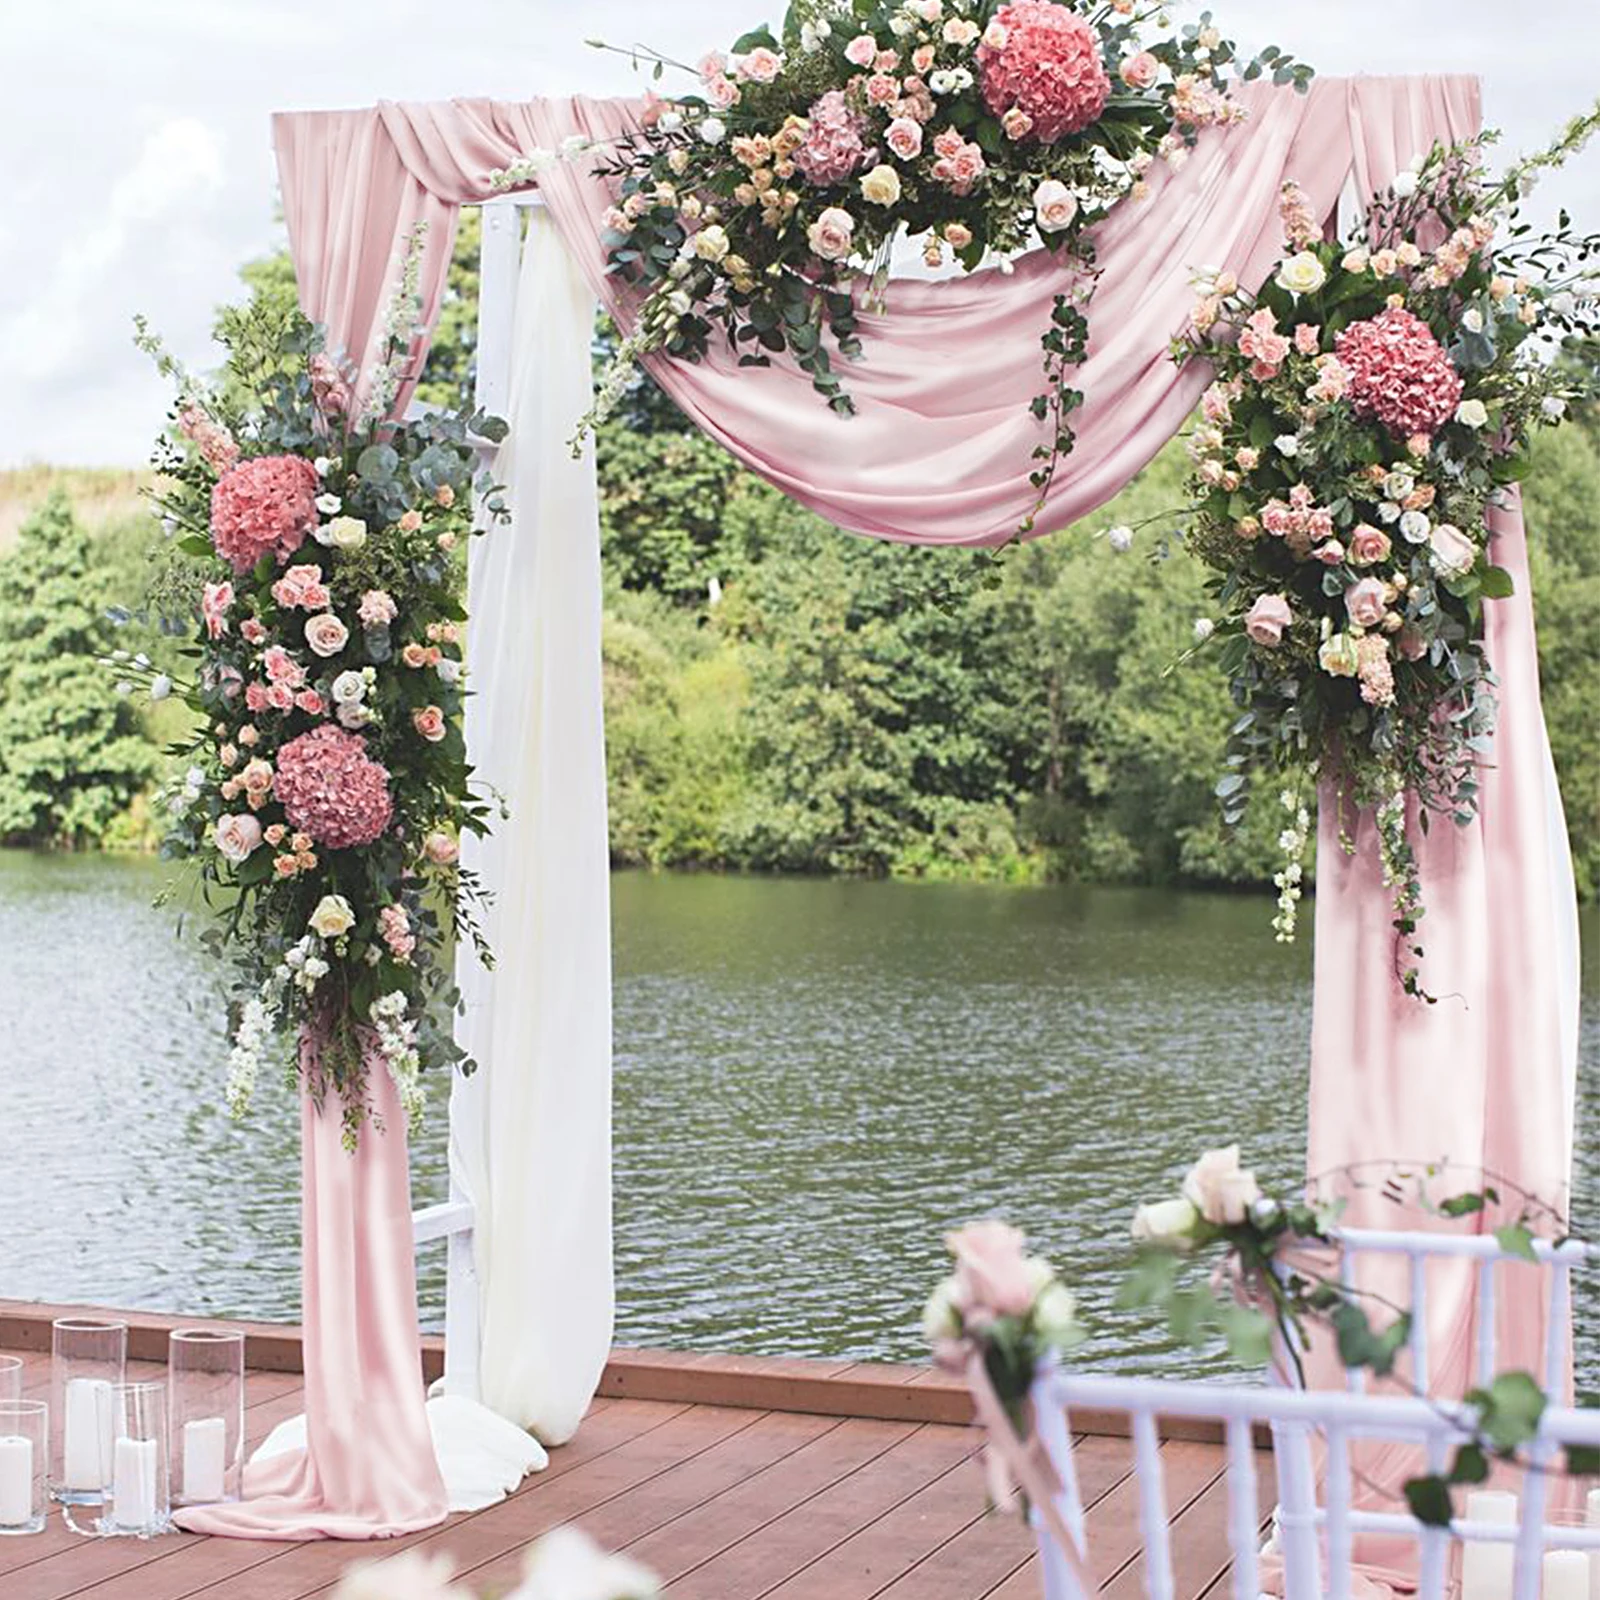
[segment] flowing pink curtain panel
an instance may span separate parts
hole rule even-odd
[[[246,1466],[243,1502],[182,1510],[174,1520],[190,1532],[266,1540],[367,1539],[397,1536],[441,1523],[449,1507],[429,1428],[421,1377],[405,1117],[383,1059],[373,1056],[367,1064],[372,1117],[353,1156],[342,1147],[340,1108],[302,1100],[302,1213],[306,1447]],[[302,1064],[317,1044],[302,1042]]]

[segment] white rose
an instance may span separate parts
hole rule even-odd
[[[1327,280],[1326,270],[1320,260],[1313,252],[1303,251],[1284,262],[1277,275],[1276,282],[1286,290],[1297,295],[1314,294],[1323,287]]]
[[[675,111],[669,111],[663,113],[658,120],[658,125],[663,131],[673,132],[682,127],[683,119],[682,114]]]
[[[363,547],[367,538],[367,526],[363,520],[352,516],[342,515],[318,526],[314,531],[314,539],[323,546],[344,551],[353,551]]]
[[[1183,1195],[1206,1220],[1216,1226],[1237,1225],[1244,1222],[1261,1195],[1252,1172],[1240,1168],[1239,1147],[1235,1145],[1205,1153],[1184,1179]]]
[[[1478,429],[1484,427],[1488,421],[1488,410],[1481,400],[1474,398],[1461,402],[1455,413],[1456,420],[1467,428]]]
[[[1402,506],[1392,501],[1385,501],[1379,504],[1379,519],[1386,524],[1391,524],[1397,521],[1402,513]]]
[[[447,685],[453,685],[458,681],[461,671],[461,663],[453,658],[444,657],[436,664],[436,672],[439,679]]]
[[[863,199],[872,204],[888,207],[897,203],[901,196],[901,183],[898,173],[891,167],[885,164],[878,164],[860,179],[860,189]]]
[[[239,865],[262,843],[263,831],[258,819],[248,814],[224,814],[218,818],[214,826],[214,839],[219,852],[232,864]]]
[[[957,85],[957,80],[954,72],[947,69],[942,69],[931,74],[928,80],[928,85],[933,94],[942,96],[947,95],[954,91]]]
[[[1106,537],[1112,550],[1118,553],[1124,553],[1131,548],[1134,536],[1131,528],[1124,525],[1119,525],[1107,530]]]
[[[1136,1242],[1166,1247],[1187,1248],[1192,1242],[1193,1232],[1201,1218],[1194,1205],[1185,1197],[1142,1206],[1135,1213],[1132,1225],[1132,1235]]]
[[[1275,447],[1279,453],[1288,458],[1295,458],[1299,452],[1299,444],[1297,436],[1292,434],[1286,434],[1277,437],[1274,442]]]
[[[714,263],[719,262],[728,255],[730,248],[730,241],[724,228],[717,224],[712,224],[700,230],[694,237],[694,252],[701,260]]]
[[[354,926],[355,918],[350,903],[341,895],[327,895],[322,898],[309,919],[310,928],[323,939],[333,939],[345,934]]]
[[[1036,1331],[1043,1342],[1058,1349],[1067,1348],[1076,1341],[1078,1334],[1075,1301],[1070,1291],[1057,1280],[1048,1284],[1039,1295],[1033,1308],[1033,1320]]]
[[[961,1330],[961,1321],[956,1299],[956,1280],[953,1276],[945,1279],[936,1287],[926,1304],[923,1315],[923,1331],[930,1346],[941,1339],[958,1337]]]
[[[1406,170],[1399,173],[1395,178],[1392,185],[1393,192],[1398,198],[1405,199],[1416,194],[1419,184],[1418,175],[1413,171]]]
[[[1399,532],[1411,544],[1420,544],[1427,541],[1431,525],[1429,518],[1422,511],[1412,510],[1403,513],[1399,519]]]
[[[725,124],[719,119],[715,117],[706,117],[699,125],[699,134],[702,141],[709,145],[715,145],[721,142],[726,134]]]
[[[354,732],[364,727],[372,720],[372,715],[365,705],[359,702],[341,704],[337,711],[337,719],[341,726]]]
[[[1433,528],[1430,538],[1430,562],[1436,572],[1443,578],[1459,578],[1470,572],[1476,563],[1478,549],[1455,525],[1444,523]]]
[[[1078,203],[1071,190],[1059,180],[1047,179],[1038,185],[1033,196],[1034,219],[1041,233],[1059,232],[1069,227],[1077,215]]]
[[[333,702],[340,706],[357,704],[363,700],[366,692],[366,681],[362,673],[352,670],[346,670],[338,675],[332,682],[330,691]]]

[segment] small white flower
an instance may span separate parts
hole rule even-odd
[[[1420,511],[1406,511],[1399,519],[1399,532],[1411,544],[1420,544],[1427,541],[1431,528],[1430,519]]]
[[[325,492],[317,497],[315,501],[316,509],[324,516],[331,517],[339,513],[342,506],[341,498],[337,495]]]
[[[1416,194],[1419,184],[1418,175],[1413,171],[1406,170],[1397,174],[1392,185],[1392,190],[1397,197],[1403,199],[1409,198]]]
[[[133,683],[123,680],[116,683],[114,687],[114,692],[119,696],[125,697],[132,694],[133,688]]]
[[[703,142],[709,145],[715,145],[721,142],[726,134],[726,126],[721,120],[715,117],[706,117],[699,125],[699,135]]]
[[[658,125],[664,132],[675,132],[683,126],[683,118],[681,114],[675,111],[667,111],[662,114],[658,120]]]
[[[165,534],[170,536],[176,533],[179,525],[176,519],[170,516],[163,516],[161,519],[161,526]]]
[[[947,69],[941,69],[931,74],[928,80],[928,86],[934,95],[943,96],[952,93],[956,88],[956,77],[954,71]]]
[[[1476,308],[1469,308],[1461,314],[1461,325],[1469,332],[1476,334],[1481,333],[1484,327],[1484,319],[1481,311]]]
[[[1193,636],[1196,644],[1203,644],[1214,634],[1215,624],[1212,619],[1205,617],[1200,617],[1195,619],[1193,626]]]
[[[1274,442],[1274,446],[1280,454],[1288,458],[1298,457],[1299,451],[1299,444],[1298,437],[1293,434],[1285,434],[1277,437]]]
[[[568,136],[562,141],[561,149],[562,155],[569,158],[583,153],[591,148],[591,141],[585,136],[581,134],[573,134]]]
[[[891,32],[898,38],[905,38],[915,31],[916,23],[912,18],[902,15],[896,15],[889,24]]]
[[[185,782],[185,787],[192,792],[197,792],[203,788],[205,781],[205,772],[197,766],[191,766],[186,773]]]
[[[1125,525],[1118,525],[1108,529],[1105,536],[1111,549],[1118,553],[1124,553],[1131,548],[1134,538],[1133,530]]]
[[[173,686],[172,679],[167,674],[159,674],[151,681],[149,693],[152,702],[162,701],[170,696]]]
[[[1559,420],[1566,414],[1567,406],[1566,401],[1561,397],[1552,395],[1544,398],[1541,402],[1541,413],[1546,419]]]
[[[1392,501],[1385,501],[1379,505],[1379,519],[1386,524],[1392,524],[1398,520],[1402,513],[1402,506]]]
[[[335,463],[332,459],[326,456],[319,456],[313,461],[314,468],[319,477],[326,477],[332,470]]]

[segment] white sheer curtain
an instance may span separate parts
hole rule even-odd
[[[481,1400],[549,1444],[568,1439],[582,1419],[608,1355],[613,1323],[610,1132],[611,1000],[607,811],[601,679],[601,600],[597,495],[592,452],[574,460],[566,442],[592,399],[590,342],[596,303],[552,222],[539,210],[531,214],[516,302],[509,435],[496,469],[508,489],[514,521],[475,543],[470,579],[468,746],[480,782],[503,795],[511,814],[485,842],[468,840],[463,857],[496,895],[483,920],[497,963],[489,974],[464,952],[459,968],[466,1010],[460,1037],[480,1065],[481,1080],[458,1091],[452,1110],[451,1174],[476,1206],[475,1246],[482,1315]]]

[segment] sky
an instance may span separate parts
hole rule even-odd
[[[215,304],[236,294],[238,266],[280,244],[268,118],[274,110],[353,106],[385,99],[631,92],[641,83],[626,60],[587,48],[585,37],[645,44],[689,61],[781,10],[783,0],[302,0],[0,0],[0,321],[0,468],[40,461],[80,465],[138,465],[161,424],[169,393],[130,341],[133,314],[142,310],[181,358],[198,369],[209,365],[208,332]],[[1535,148],[1600,91],[1600,0],[1548,0],[1520,7],[1503,0],[1208,0],[1225,29],[1249,49],[1276,42],[1327,74],[1468,71],[1484,77],[1486,121],[1503,130],[1508,152]],[[1575,167],[1539,194],[1533,216],[1568,204],[1579,223],[1600,230],[1600,140]],[[1188,19],[1201,5],[1180,0],[1173,12]]]

